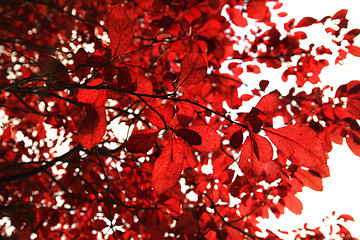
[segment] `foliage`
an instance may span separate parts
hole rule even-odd
[[[15,0],[0,2],[0,33],[1,91],[0,102],[3,127],[0,164],[0,197],[1,237],[13,239],[218,239],[280,239],[278,235],[268,230],[265,236],[257,226],[259,218],[267,218],[270,211],[278,218],[286,208],[301,215],[302,203],[295,195],[305,186],[321,192],[323,178],[328,177],[327,154],[332,148],[332,143],[342,144],[344,139],[355,154],[360,156],[359,109],[360,81],[352,81],[338,88],[334,96],[324,95],[332,86],[318,87],[320,73],[329,63],[326,57],[336,54],[336,64],[342,64],[348,53],[360,57],[360,48],[354,44],[354,38],[360,33],[359,29],[347,30],[346,10],[341,10],[331,17],[294,19],[280,25],[273,18],[286,17],[279,0],[136,0],[132,1],[114,0],[75,1],[53,0]],[[240,77],[245,74],[260,74],[265,68],[283,72],[282,81],[291,86],[286,94],[276,90],[269,90],[274,81],[243,82]],[[302,46],[307,36],[304,29],[319,25],[336,44],[337,50],[314,44]],[[341,223],[354,220],[348,215],[340,215],[332,229],[330,236],[340,235],[343,239],[354,239]],[[305,232],[299,239],[325,239],[324,232],[304,226]],[[311,93],[301,90],[304,85],[313,87]],[[243,106],[250,106],[249,111],[242,112]],[[285,123],[279,127],[279,118]]]

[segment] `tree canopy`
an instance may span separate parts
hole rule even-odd
[[[330,176],[327,160],[333,144],[347,144],[355,155],[360,156],[360,80],[351,81],[337,88],[319,85],[321,71],[329,65],[329,56],[336,56],[335,64],[342,64],[349,54],[360,58],[360,48],[354,43],[360,29],[348,29],[347,10],[343,9],[321,19],[307,17],[279,23],[273,19],[287,17],[280,0],[67,0],[13,0],[0,2],[0,113],[2,124],[0,152],[0,237],[4,239],[281,239],[275,232],[258,228],[259,219],[268,218],[270,213],[280,218],[286,208],[296,214],[301,214],[303,205],[296,195],[306,186],[316,191],[323,191],[322,179]],[[355,220],[349,214],[336,215],[330,232],[304,227],[296,239],[324,239],[337,236],[343,239],[354,239],[343,223]],[[305,30],[316,25],[334,44],[331,48],[320,43],[304,44],[308,37]],[[282,73],[281,80],[261,75],[264,69]],[[247,74],[262,76],[261,82],[241,77]],[[275,88],[279,81],[290,89],[285,93]]]

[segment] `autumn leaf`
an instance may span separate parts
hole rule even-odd
[[[219,149],[221,145],[221,138],[219,134],[213,129],[212,128],[205,125],[201,125],[197,126],[192,126],[187,129],[189,129],[199,134],[202,140],[200,145],[194,145],[194,146],[197,150],[202,151],[210,152],[215,151]]]
[[[147,78],[141,75],[137,76],[137,86],[136,93],[142,94],[146,94],[149,95],[153,94],[153,87],[151,81]]]
[[[49,79],[52,81],[51,85],[53,85],[56,83],[62,83],[71,84],[72,82],[67,69],[60,61],[54,58],[47,55],[40,55],[39,59],[38,64],[40,68],[45,74],[49,75]]]
[[[132,133],[132,134],[128,140],[127,139],[126,146],[127,150],[132,153],[145,153],[149,151],[153,146],[154,145],[160,130],[158,129],[146,129],[144,130],[140,130]]]
[[[194,113],[194,109],[192,104],[187,102],[181,101],[177,103],[178,111],[176,117],[178,121],[181,126],[186,127],[189,125],[193,118]]]
[[[154,190],[157,194],[163,193],[172,187],[176,183],[178,182],[181,174],[183,162],[185,157],[184,153],[185,151],[185,146],[178,140],[174,138],[171,142],[164,147],[160,155],[156,160],[152,174],[151,182]]]
[[[260,110],[262,114],[263,114],[267,117],[271,117],[271,118],[278,112],[278,108],[281,102],[277,94],[268,94],[264,96],[260,99],[260,100],[256,106],[256,108]]]
[[[100,107],[95,107],[92,105],[86,105],[86,116],[82,121],[79,127],[78,132],[79,141],[82,146],[87,149],[91,149],[99,143],[102,139],[106,131],[106,127],[107,125],[105,108],[104,106]]]
[[[301,201],[294,195],[290,193],[291,194],[286,195],[286,197],[284,199],[285,206],[292,212],[297,215],[300,215],[303,209],[303,206]]]
[[[202,139],[200,135],[196,132],[192,130],[184,128],[180,128],[180,129],[175,130],[175,133],[190,144],[193,145],[200,145],[202,141]]]
[[[108,31],[110,39],[110,46],[112,50],[112,56],[118,56],[125,53],[130,46],[132,41],[133,35],[133,28],[132,23],[130,19],[127,15],[124,9],[123,9],[120,4],[113,6],[109,14],[107,25],[108,25]]]
[[[167,102],[164,107],[163,111],[162,112],[162,116],[164,120],[165,120],[167,124],[171,126],[173,125],[173,121],[175,114],[175,109],[173,104],[169,102]]]
[[[90,67],[89,67],[85,65],[89,57],[86,51],[82,48],[80,48],[76,53],[74,56],[74,65],[76,69],[75,74],[81,79],[85,78],[90,72]]]
[[[125,66],[126,67],[119,67],[117,68],[118,72],[117,76],[118,80],[118,84],[117,85],[118,89],[119,89],[125,92],[133,92],[137,91],[137,79],[132,79],[134,78],[132,73],[130,72],[129,68]],[[146,84],[144,87],[143,85],[141,89],[139,89],[141,94],[142,92],[140,91],[145,91],[145,94],[149,90],[148,84],[145,79],[141,78],[141,82]]]
[[[340,220],[341,219],[345,222],[350,221],[354,222],[355,220],[351,215],[345,214],[340,215],[337,219]]]
[[[89,89],[83,88],[85,89],[79,89],[78,93],[76,97],[79,102],[87,104],[91,104],[95,106],[95,107],[99,107],[104,106],[105,103],[107,99],[107,94],[106,90],[102,89],[98,90],[99,89]],[[103,83],[103,79],[101,78],[95,78],[90,81],[87,85],[88,86],[95,86],[99,85]]]
[[[191,52],[186,55],[181,62],[181,66],[180,85],[184,84],[184,83],[188,85],[193,84],[195,84],[194,85],[199,83],[203,80],[206,75],[207,71],[206,63],[203,57],[203,56],[196,52]]]
[[[308,187],[316,191],[322,191],[323,189],[322,178],[319,176],[314,175],[307,170],[302,170],[304,169],[299,168],[294,174],[297,179],[303,184]]]
[[[242,130],[239,130],[235,132],[230,138],[230,145],[235,149],[240,148],[241,144],[242,146],[243,138],[243,134]]]
[[[327,160],[327,155],[324,148],[322,140],[317,135],[312,129],[304,125],[290,125],[279,129],[269,128],[265,129],[267,135],[277,148],[286,155],[287,158],[295,164],[306,167],[315,167],[322,164],[325,164]]]
[[[347,46],[347,50],[348,49],[350,54],[354,55],[352,56],[360,57],[360,47],[352,45],[348,45],[350,46]]]
[[[246,12],[248,13],[248,17],[260,20],[264,18],[266,12],[266,8],[267,8],[265,4],[265,0],[258,0],[256,1],[250,1],[247,5]]]
[[[314,18],[310,17],[304,17],[304,18],[299,21],[299,23],[294,27],[298,28],[305,27],[312,25],[318,21]]]
[[[227,11],[232,22],[239,27],[246,27],[248,25],[248,21],[247,20],[243,15],[242,11],[240,9],[232,8],[228,8]]]
[[[260,162],[255,156],[253,151],[251,149],[250,150],[251,146],[245,139],[245,141],[242,147],[243,150],[242,150],[239,161],[239,166],[241,170],[247,178],[254,178],[260,176],[264,171],[265,167],[264,163]]]
[[[144,115],[149,123],[150,123],[159,128],[165,128],[165,126],[164,119],[162,119],[162,115],[163,109],[159,107],[156,107],[152,109],[148,108],[144,110]]]
[[[302,203],[296,196],[306,186],[318,191],[323,190],[323,179],[330,175],[326,152],[332,151],[332,143],[347,144],[355,155],[360,155],[360,81],[350,81],[339,87],[334,96],[324,97],[335,87],[318,85],[324,69],[333,67],[329,60],[339,64],[346,63],[346,57],[360,56],[360,48],[356,43],[360,30],[348,28],[347,10],[329,13],[320,20],[310,17],[295,19],[278,0],[221,0],[75,1],[2,1],[0,7],[0,42],[0,133],[0,199],[6,201],[1,207],[0,215],[6,215],[10,224],[0,224],[0,235],[13,239],[57,239],[63,236],[69,239],[123,238],[162,239],[259,239],[257,222],[273,213],[277,218],[285,213],[284,208],[301,215]],[[353,219],[350,215],[333,214],[332,237],[351,239],[351,234],[342,224]],[[313,42],[314,36],[300,29],[315,26],[326,33],[338,49],[329,51],[331,41]],[[304,225],[304,231],[293,238],[327,238],[329,234],[320,228]],[[276,89],[274,80],[261,80],[273,73],[282,76],[285,92]],[[277,233],[266,230],[266,239],[291,238],[294,231]],[[285,126],[276,130],[277,119]],[[306,85],[309,91],[297,88]]]

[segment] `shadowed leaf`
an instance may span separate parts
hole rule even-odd
[[[154,145],[160,130],[158,129],[146,129],[144,130],[140,130],[133,133],[127,141],[126,146],[127,150],[132,153],[145,153],[149,151],[153,146]]]

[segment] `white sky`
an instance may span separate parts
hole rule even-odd
[[[344,224],[350,231],[354,237],[360,238],[360,228],[358,223],[360,222],[359,191],[360,176],[359,172],[360,166],[360,158],[354,155],[348,148],[345,141],[343,146],[333,144],[333,151],[329,153],[330,158],[328,162],[330,167],[331,177],[324,179],[324,192],[317,192],[305,187],[303,192],[297,195],[303,204],[304,209],[301,215],[296,215],[285,209],[286,214],[278,219],[274,217],[261,221],[261,225],[272,230],[280,229],[289,231],[301,227],[307,222],[312,227],[317,227],[322,225],[322,219],[327,216],[331,216],[332,211],[336,212],[336,216],[343,214],[351,214],[355,219],[355,223],[350,223]],[[358,1],[354,0],[307,0],[297,1],[285,0],[282,10],[288,13],[290,18],[294,17],[298,20],[305,16],[309,16],[321,19],[325,16],[334,14],[341,9],[348,9],[349,29],[356,28],[360,28],[360,14],[358,14]],[[338,86],[351,80],[356,80],[360,79],[358,72],[360,64],[360,59],[349,55],[343,66],[331,66],[326,68],[322,73],[320,79],[326,84]],[[315,32],[308,36],[316,39],[319,35]],[[287,239],[294,239],[293,235]],[[360,46],[359,40],[356,45]]]

